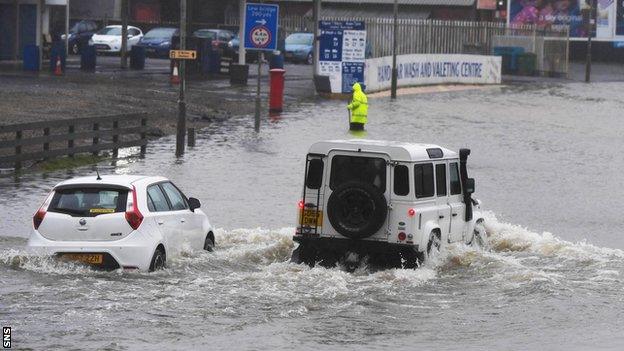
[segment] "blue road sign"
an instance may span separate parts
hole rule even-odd
[[[260,4],[248,3],[246,6],[245,33],[244,34],[244,48],[251,50],[263,50],[272,51],[277,49],[277,44],[279,9],[279,5]]]

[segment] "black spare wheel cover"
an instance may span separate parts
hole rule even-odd
[[[374,185],[358,181],[350,181],[344,183],[336,188],[329,197],[327,208],[328,219],[337,232],[348,238],[355,239],[360,239],[369,237],[378,231],[384,223],[387,215],[387,202],[382,192]]]

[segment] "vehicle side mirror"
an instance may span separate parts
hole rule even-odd
[[[466,188],[466,192],[469,194],[473,194],[475,190],[475,182],[474,178],[469,178],[467,179],[466,180],[466,185],[465,183]]]
[[[199,200],[195,198],[192,197],[188,199],[189,207],[191,211],[193,211],[201,207],[201,204]]]

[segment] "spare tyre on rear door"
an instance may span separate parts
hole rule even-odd
[[[383,193],[374,185],[360,181],[348,181],[336,187],[328,199],[327,210],[328,219],[337,232],[346,237],[353,239],[361,239],[369,237],[376,233],[382,226],[386,220],[387,212],[387,202]]]

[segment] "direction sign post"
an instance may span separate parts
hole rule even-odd
[[[260,91],[261,67],[263,58],[262,51],[273,51],[277,49],[277,38],[279,11],[279,5],[247,3],[245,13],[245,27],[243,42],[243,47],[248,50],[256,50],[258,53],[258,70],[255,105],[255,119],[254,123],[255,131],[259,133],[260,123]]]

